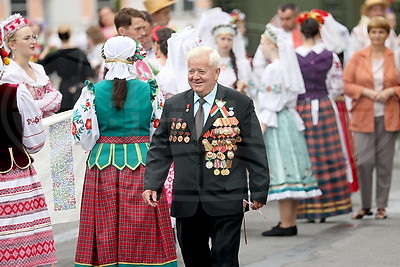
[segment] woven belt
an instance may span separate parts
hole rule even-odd
[[[105,136],[101,136],[97,141],[97,143],[106,143],[121,144],[140,143],[149,143],[150,141],[150,136],[133,136],[119,137]]]

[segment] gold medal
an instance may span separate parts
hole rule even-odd
[[[225,159],[225,155],[221,152],[218,152],[217,154],[217,158],[221,160],[224,160]]]
[[[239,135],[238,137],[237,135],[236,140],[238,143],[243,141],[242,140],[242,139]]]
[[[183,140],[183,136],[178,136],[177,140],[179,141],[177,142],[182,142]]]
[[[183,122],[181,126],[181,129],[184,130],[187,128],[187,123],[185,122]]]
[[[214,171],[214,175],[216,175],[216,176],[220,175],[220,170],[219,169],[215,169]]]
[[[190,141],[190,137],[188,136],[187,135],[184,139],[185,144],[186,143],[189,143]]]
[[[230,173],[229,169],[225,169],[225,175],[229,175]]]
[[[233,159],[234,157],[234,152],[232,151],[228,151],[227,154],[228,159]]]
[[[214,165],[211,161],[208,161],[205,166],[206,166],[207,169],[212,169]]]
[[[179,122],[176,124],[176,129],[180,130],[178,129],[180,129],[182,124]]]
[[[175,129],[175,122],[172,122],[171,127],[171,129]]]

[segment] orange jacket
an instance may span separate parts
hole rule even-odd
[[[374,89],[374,84],[371,59],[371,46],[366,48],[355,53],[345,67],[343,72],[344,88],[344,93],[348,96],[352,98],[352,103],[350,123],[350,131],[369,133],[374,132],[374,102],[361,94],[364,88]],[[394,89],[396,95],[389,98],[385,105],[384,112],[384,123],[386,131],[400,131],[400,105],[399,101],[400,93],[400,89],[398,77],[398,72],[395,65],[394,54],[391,49],[386,48],[384,52],[384,79],[383,90],[390,88]]]

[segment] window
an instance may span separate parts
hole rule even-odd
[[[194,8],[194,0],[184,0],[184,11],[192,11]]]
[[[27,9],[26,0],[12,0],[11,3],[11,14],[18,13],[19,13],[24,17],[28,16],[27,15]]]

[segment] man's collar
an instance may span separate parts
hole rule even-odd
[[[217,91],[218,83],[216,83],[212,91],[205,96],[204,99],[204,100],[212,106],[215,98],[216,96]],[[196,92],[195,94],[194,92],[194,96],[193,103],[196,103],[198,101],[199,97]]]

